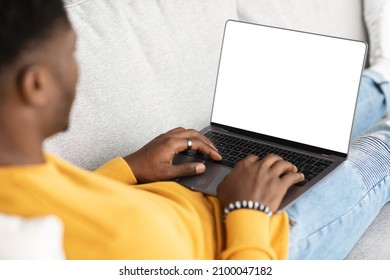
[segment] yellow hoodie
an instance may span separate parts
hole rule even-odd
[[[234,211],[228,215],[226,221],[222,221],[220,208],[217,199],[187,189],[174,182],[160,182],[138,185],[132,171],[122,158],[115,158],[94,172],[88,172],[50,154],[45,154],[46,163],[35,165],[0,167],[0,212],[30,217],[53,214],[59,217],[64,225],[64,249],[68,259],[283,259],[287,257],[288,239],[288,219],[285,212],[269,217],[263,213],[255,210],[242,209]]]

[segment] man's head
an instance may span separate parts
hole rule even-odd
[[[43,138],[67,128],[70,108],[74,97],[78,74],[76,61],[74,55],[76,36],[71,26],[61,0],[0,0],[0,128],[8,115],[8,122],[12,122],[11,117],[35,128]]]

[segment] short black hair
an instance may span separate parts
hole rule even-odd
[[[33,47],[38,46],[52,36],[59,24],[63,24],[70,25],[62,0],[0,0],[0,71],[5,67],[11,65],[16,62],[20,55],[25,51]]]

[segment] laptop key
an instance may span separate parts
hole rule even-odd
[[[244,148],[242,151],[243,153],[248,154],[252,153],[253,150],[248,148]]]
[[[237,146],[232,149],[235,151],[240,152],[244,149],[242,147],[238,146]]]
[[[329,166],[329,165],[324,162],[318,162],[314,163],[314,165],[321,169],[324,169]]]
[[[235,157],[239,155],[241,153],[239,151],[233,150],[233,151],[229,153],[229,155]]]
[[[242,159],[246,157],[248,155],[244,153],[240,153],[236,156],[240,159]]]
[[[235,163],[239,160],[237,157],[233,156],[229,156],[229,157],[225,159],[230,162]]]

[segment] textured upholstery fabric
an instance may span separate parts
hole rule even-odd
[[[16,260],[25,259],[34,259],[41,260],[58,259],[60,260],[65,258],[63,250],[63,230],[62,223],[55,217],[50,216],[46,217],[30,218],[23,218],[0,213],[0,259]]]

